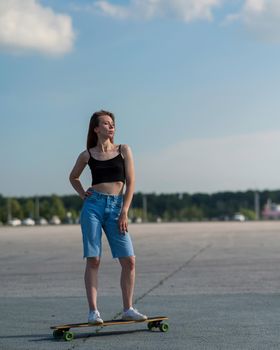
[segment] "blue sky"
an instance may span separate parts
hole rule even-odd
[[[279,189],[279,172],[280,120],[279,116],[280,58],[280,3],[275,0],[192,0],[73,1],[50,1],[20,0],[0,1],[0,132],[1,180],[0,193],[7,196],[30,196],[56,193],[60,195],[75,193],[67,178],[79,153],[85,149],[87,130],[90,117],[93,112],[102,108],[115,112],[117,128],[116,143],[130,144],[134,154],[136,170],[136,190],[146,192],[212,192],[228,190],[267,189]],[[90,186],[90,174],[87,168],[81,177],[85,189]]]

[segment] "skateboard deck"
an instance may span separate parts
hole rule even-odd
[[[118,319],[114,320],[107,320],[100,324],[82,323],[68,324],[53,326],[49,327],[54,330],[52,335],[57,339],[62,338],[66,341],[71,341],[74,337],[74,333],[69,331],[71,328],[94,327],[104,327],[116,325],[124,325],[138,323],[147,323],[148,329],[151,331],[157,328],[162,332],[167,332],[169,328],[168,323],[162,321],[168,320],[168,317],[164,316],[158,316],[154,317],[148,317],[148,319],[139,321],[127,320]]]

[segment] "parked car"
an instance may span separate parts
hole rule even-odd
[[[50,224],[57,225],[61,224],[61,221],[58,216],[53,216],[49,222]]]
[[[36,223],[39,225],[47,225],[48,223],[48,221],[44,218],[42,217],[38,219]]]
[[[22,223],[23,225],[28,226],[33,226],[35,225],[35,221],[31,218],[27,218],[23,220]]]
[[[21,220],[17,218],[14,218],[8,221],[8,225],[13,226],[20,226],[22,224]]]
[[[235,213],[233,219],[235,221],[244,222],[246,219],[244,215],[240,213]]]

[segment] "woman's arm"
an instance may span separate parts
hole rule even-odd
[[[83,200],[85,197],[85,192],[79,179],[80,176],[87,164],[89,156],[87,152],[88,151],[83,151],[78,157],[76,162],[69,176],[69,180],[71,184],[76,191]]]
[[[122,148],[122,153],[124,157],[125,165],[126,183],[126,187],[124,195],[123,205],[119,221],[120,226],[120,230],[123,232],[128,231],[127,227],[128,225],[128,213],[132,200],[134,192],[135,184],[135,174],[133,157],[131,149],[128,145],[123,145]]]

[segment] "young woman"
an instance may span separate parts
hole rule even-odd
[[[98,270],[102,251],[101,242],[102,228],[108,240],[113,258],[118,258],[121,266],[121,276],[120,280],[123,300],[123,311],[122,318],[126,320],[143,320],[148,318],[133,308],[132,303],[135,279],[135,257],[131,238],[128,232],[128,211],[133,197],[135,177],[132,151],[128,145],[114,145],[115,119],[113,113],[102,110],[93,114],[90,121],[87,139],[87,149],[80,154],[70,174],[69,179],[73,187],[84,201],[80,217],[81,228],[82,232],[84,257],[87,259],[84,278],[89,308],[88,323],[100,324],[103,322],[97,307]],[[92,176],[92,185],[85,192],[79,178],[86,165],[89,165]]]

